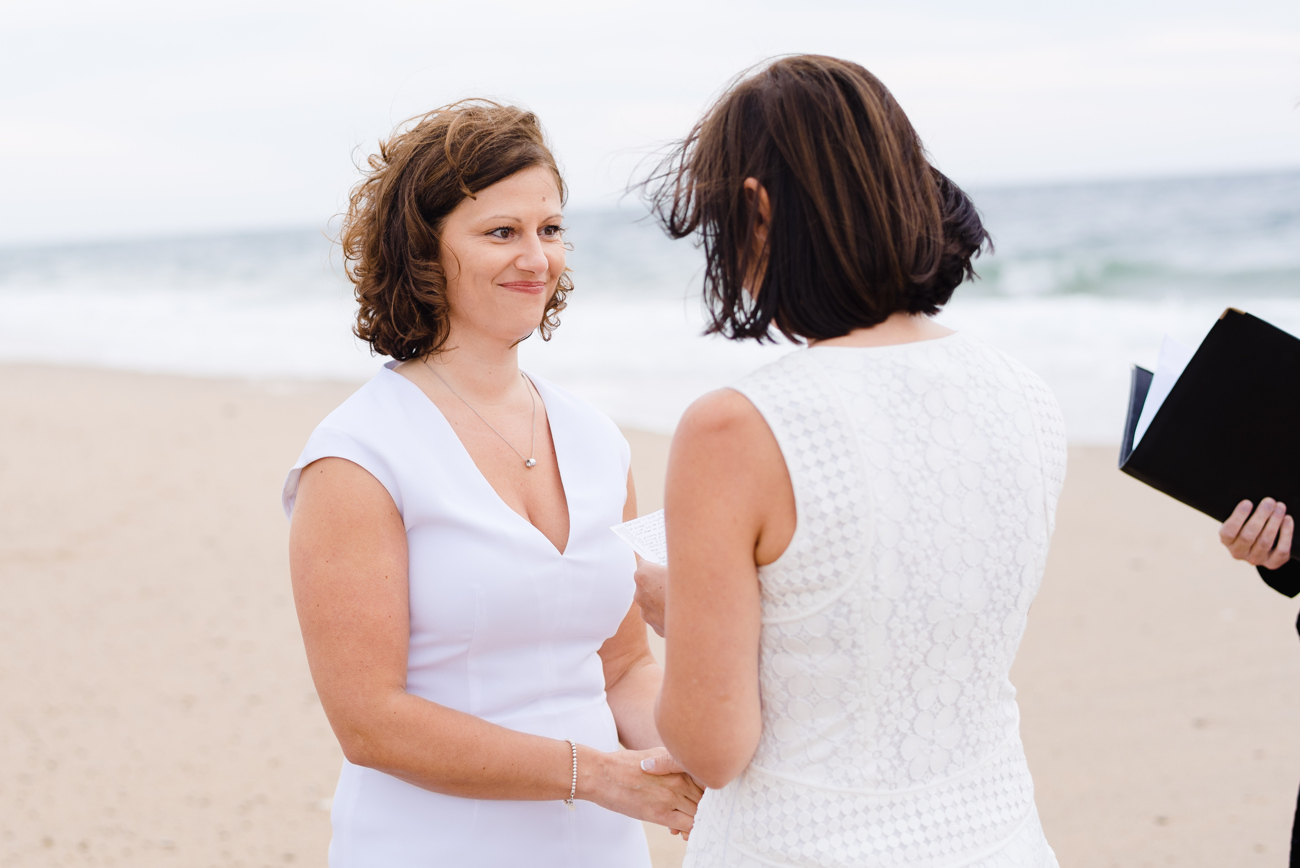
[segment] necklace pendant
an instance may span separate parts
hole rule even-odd
[[[533,458],[527,458],[524,463],[526,468],[533,468],[536,464],[536,460]]]

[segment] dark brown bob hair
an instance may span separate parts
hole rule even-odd
[[[373,351],[402,361],[441,351],[449,333],[446,277],[439,261],[441,228],[446,217],[463,200],[520,171],[540,165],[553,172],[563,203],[568,192],[536,115],[523,109],[478,99],[454,103],[405,122],[369,157],[364,179],[352,189],[340,236],[345,268],[359,304],[354,334],[371,345]],[[538,330],[548,341],[573,286],[566,270],[546,308]]]
[[[706,331],[735,339],[771,339],[771,325],[793,341],[828,339],[880,323],[897,311],[933,315],[964,279],[975,276],[970,260],[991,242],[969,197],[929,163],[918,135],[888,89],[861,65],[832,57],[805,55],[780,58],[738,79],[652,173],[643,186],[652,211],[672,238],[699,233],[705,253],[704,296],[711,321]],[[772,216],[764,250],[752,244],[757,210],[743,186],[748,177],[756,178],[769,194]],[[742,284],[758,265],[763,269],[761,285],[751,294]]]

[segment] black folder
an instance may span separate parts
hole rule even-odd
[[[1285,502],[1289,513],[1300,514],[1300,339],[1250,314],[1228,308],[1206,336],[1155,415],[1137,446],[1133,444],[1135,429],[1154,374],[1138,366],[1133,368],[1129,404],[1118,466],[1122,471],[1223,523],[1243,498],[1257,504],[1266,496]]]

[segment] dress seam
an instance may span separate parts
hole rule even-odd
[[[849,580],[829,594],[825,599],[807,608],[792,614],[767,617],[762,617],[759,622],[763,625],[772,625],[792,623],[805,619],[824,610],[840,600],[846,593],[860,582],[861,577]],[[762,580],[763,574],[760,570],[759,576]]]
[[[856,795],[885,797],[915,794],[956,782],[975,773],[996,761],[1000,753],[1009,748],[1017,741],[1018,723],[1017,719],[1017,727],[1009,732],[1003,741],[978,761],[956,774],[941,778],[916,786],[891,789],[876,789],[845,787],[810,781],[752,764],[749,768],[757,771],[762,774],[797,785],[823,791]]]

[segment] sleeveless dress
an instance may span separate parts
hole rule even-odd
[[[1008,674],[1043,572],[1066,461],[1064,426],[1054,398],[1035,374],[986,345],[959,333],[935,340],[876,348],[821,347],[797,351],[735,385],[759,410],[776,437],[789,471],[796,500],[797,526],[787,551],[760,571],[762,618],[760,661],[762,732],[753,761],[734,782],[703,797],[688,847],[686,868],[781,866],[1056,868],[1057,861],[1041,830],[1019,732],[1018,708]]]
[[[409,549],[410,639],[407,684],[410,693],[517,731],[575,741],[606,752],[619,749],[615,723],[607,701],[599,648],[629,612],[634,591],[634,557],[609,528],[622,521],[630,456],[629,446],[613,423],[585,403],[540,378],[532,377],[548,414],[570,516],[570,535],[563,554],[532,524],[508,507],[485,479],[436,405],[389,365],[328,416],[314,432],[283,486],[285,512],[291,514],[301,468],[322,457],[342,457],[364,468],[386,487],[404,521]],[[573,868],[649,868],[648,848],[641,823],[588,802],[530,801],[477,800],[433,793],[381,772],[344,762],[332,806],[331,868],[427,868],[431,866]]]

